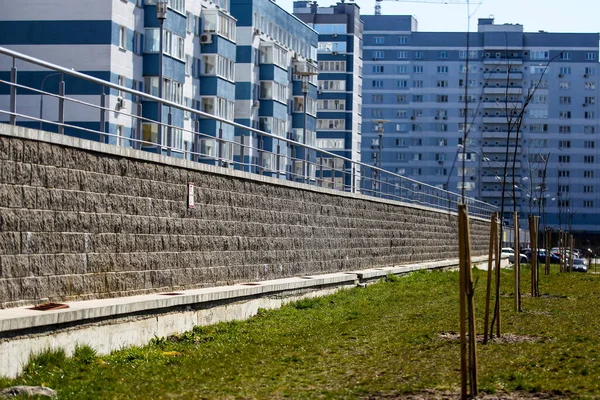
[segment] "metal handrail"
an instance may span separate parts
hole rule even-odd
[[[363,194],[427,205],[435,208],[448,209],[461,202],[460,195],[359,161],[355,161],[328,151],[238,123],[136,90],[125,87],[20,53],[0,47],[0,54],[13,58],[13,66],[16,59],[109,88],[186,112],[201,118],[210,119],[253,133],[261,137],[268,137],[305,150],[305,155],[301,158],[292,157],[288,155],[275,153],[243,143],[238,143],[204,133],[190,130],[162,122],[163,129],[174,128],[215,141],[220,146],[228,145],[231,150],[236,146],[255,150],[260,154],[274,156],[288,161],[285,165],[290,166],[289,161],[303,161],[308,168],[331,173],[331,187],[336,187],[333,174],[342,174],[342,190],[354,190],[357,179],[364,183],[359,189]],[[284,173],[292,179],[308,179],[330,185],[324,176],[317,178],[307,178],[307,173],[296,174],[294,169],[276,170],[257,163],[221,159],[220,155],[208,155],[167,145],[144,141],[137,138],[120,136],[74,125],[46,120],[14,112],[0,110],[2,114],[48,123],[94,133],[106,137],[115,137],[124,142],[157,147],[215,160],[221,163],[225,161],[231,164],[265,171],[276,174]],[[11,94],[19,88],[98,109],[103,112],[115,110],[79,100],[11,82],[0,80],[0,82],[15,89]],[[341,160],[342,169],[329,168],[325,169],[305,156],[307,151],[333,159]],[[473,206],[472,215],[488,216],[497,208],[492,205],[469,197],[466,202]],[[130,113],[118,111],[135,119],[157,123],[157,121]],[[348,187],[345,183],[347,176],[351,177],[352,184]],[[365,180],[371,184],[370,189],[364,186]],[[366,171],[371,171],[373,177],[366,176]],[[410,193],[410,198],[402,196],[402,193]],[[416,185],[418,190],[411,189]],[[382,192],[385,187],[386,193]]]

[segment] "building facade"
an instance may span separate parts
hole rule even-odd
[[[164,99],[305,144],[304,127],[306,122],[308,144],[313,144],[316,121],[316,78],[309,79],[306,99],[302,93],[301,76],[291,73],[295,70],[316,70],[317,33],[305,24],[270,0],[169,0],[167,13],[163,23],[162,94]],[[159,96],[160,21],[157,17],[156,0],[108,0],[104,1],[24,0],[4,9],[0,19],[0,45],[117,84]],[[101,86],[66,77],[64,83],[65,95],[99,106],[103,100],[107,108],[104,130],[111,135],[105,140],[92,131],[100,131],[100,109],[65,103],[65,123],[89,129],[65,128],[66,134],[128,146],[132,145],[130,138],[142,138],[144,150],[157,151],[160,147],[148,143],[168,145],[174,148],[172,156],[190,157],[189,150],[201,153],[200,161],[214,163],[214,156],[222,159],[221,165],[234,165],[241,158],[255,166],[247,168],[255,171],[261,168],[283,177],[302,169],[303,164],[290,161],[293,156],[309,160],[311,155],[302,156],[296,146],[266,137],[259,138],[233,126],[170,107],[159,108],[157,103],[114,90],[103,90]],[[20,113],[56,121],[59,106],[56,98],[35,93],[19,95],[18,108]],[[18,83],[56,93],[62,76],[30,65],[18,72]],[[20,118],[18,124],[53,131],[59,129],[53,124]],[[12,60],[0,56],[0,75],[9,81]],[[234,144],[245,140],[245,145],[262,146],[266,151],[259,155],[247,149],[245,154]],[[157,122],[159,114],[163,123],[171,123],[173,130],[159,129]],[[306,118],[297,118],[305,101],[309,106]],[[8,87],[0,95],[3,107],[8,104]],[[194,142],[194,132],[200,132],[200,141]],[[226,144],[220,147],[216,138]],[[143,122],[133,116],[144,117]]]
[[[362,161],[432,185],[459,192],[464,188],[467,195],[500,206],[502,201],[503,176],[507,177],[507,187],[516,188],[504,192],[506,211],[513,212],[513,200],[522,217],[532,212],[542,215],[544,226],[581,231],[600,231],[598,149],[598,34],[549,33],[545,32],[526,33],[521,25],[495,24],[493,18],[479,19],[478,32],[469,33],[469,48],[466,33],[418,32],[416,20],[409,16],[362,16],[365,24],[363,112]]]
[[[363,24],[360,15],[360,8],[354,3],[347,3],[343,1],[328,7],[319,7],[317,2],[294,1],[294,14],[319,33],[317,58],[319,71],[318,80],[318,88],[316,140],[317,147],[345,157],[354,161],[360,161],[362,121],[362,46]],[[359,182],[360,171],[352,170],[351,162],[345,165],[340,161],[325,157],[318,162],[333,166],[338,172],[335,177],[325,176],[327,180],[332,179],[337,187],[344,187],[348,190],[355,190]]]

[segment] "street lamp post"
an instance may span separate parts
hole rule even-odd
[[[158,0],[156,4],[156,12],[160,27],[159,32],[159,50],[158,83],[158,96],[161,101],[158,102],[158,114],[157,123],[158,121],[157,137],[158,151],[162,154],[161,144],[162,146],[162,109],[163,89],[163,50],[164,28],[164,24],[167,14],[167,0]]]
[[[40,124],[39,129],[42,130],[43,128],[43,109],[44,89],[44,85],[47,79],[51,77],[56,76],[62,75],[62,73],[55,73],[47,75],[42,79],[42,81],[40,87],[41,92],[40,95],[40,104],[39,119]]]

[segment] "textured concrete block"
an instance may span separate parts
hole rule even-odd
[[[57,254],[55,257],[55,269],[57,275],[72,275],[83,274],[87,273],[87,258],[85,254]]]
[[[31,276],[35,275],[34,271],[30,267],[30,263],[29,256],[25,255],[4,255],[0,257],[0,278],[15,278]]]
[[[21,234],[18,232],[2,232],[0,235],[0,255],[16,255],[21,253]]]

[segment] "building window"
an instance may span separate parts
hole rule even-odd
[[[560,53],[560,59],[563,60],[571,60],[571,54],[572,53],[563,51],[563,52]]]
[[[545,51],[535,50],[530,52],[530,59],[533,60],[549,60],[549,51]]]
[[[585,89],[590,90],[595,90],[595,82],[585,82]]]
[[[412,101],[415,102],[423,102],[423,95],[413,95],[412,97]]]
[[[584,163],[594,163],[595,157],[590,155],[588,156],[584,156]]]
[[[413,81],[413,87],[415,88],[419,88],[423,87],[423,81],[421,80],[417,80]]]
[[[377,37],[373,37],[373,44],[384,44],[385,40],[383,36],[375,36]]]
[[[559,114],[559,119],[570,119],[571,117],[571,112],[569,111],[560,111]]]
[[[584,193],[592,193],[594,192],[594,188],[593,185],[584,185],[583,190],[584,188]]]
[[[408,59],[408,51],[398,51],[397,54],[397,59]]]
[[[448,52],[446,51],[439,51],[438,54],[438,59],[448,59]]]
[[[559,155],[559,163],[569,163],[570,161],[570,156],[566,155]]]
[[[136,54],[141,55],[143,52],[143,47],[142,34],[139,32],[134,32],[133,45],[133,52]]]
[[[399,65],[401,66],[397,66],[397,73],[400,74],[406,74],[408,70],[407,66],[405,65]]]
[[[559,148],[570,148],[571,142],[569,141],[568,141],[563,140],[559,141]]]
[[[373,68],[373,73],[383,73],[384,71],[384,66],[380,65],[374,65]]]
[[[397,81],[397,87],[400,88],[407,88],[408,86],[408,81],[406,80],[401,80]]]
[[[584,200],[583,204],[584,208],[593,208],[594,206],[593,200]]]
[[[448,95],[437,95],[436,100],[439,103],[447,103],[448,101]]]
[[[595,119],[595,112],[593,111],[587,111],[585,112],[584,113],[584,118],[587,119]]]
[[[377,88],[382,88],[383,86],[383,81],[381,80],[373,80],[372,83],[372,87]]]
[[[415,54],[415,59],[423,59],[424,57],[424,52],[420,51],[416,51]]]
[[[595,148],[595,142],[593,141],[584,141],[584,148],[592,149]]]
[[[448,81],[444,80],[438,80],[437,83],[437,87],[439,88],[448,87]]]
[[[345,128],[345,120],[343,119],[318,119],[317,122],[317,129],[320,130],[344,130]]]
[[[563,90],[566,90],[571,88],[571,82],[569,81],[561,81],[559,85],[559,88]]]
[[[192,14],[188,12],[186,15],[186,24],[187,32],[190,33],[194,33],[195,31],[195,18]]]
[[[438,66],[437,69],[437,73],[442,74],[447,74],[449,70],[449,67],[447,66]]]
[[[584,178],[593,178],[594,176],[594,171],[592,170],[587,170],[585,171],[584,172]]]
[[[399,36],[398,39],[397,44],[400,45],[404,45],[408,44],[408,37],[404,36]]]
[[[571,133],[571,127],[569,126],[559,126],[559,133]]]
[[[372,103],[383,103],[383,95],[372,95]]]
[[[596,53],[591,52],[587,52],[585,58],[587,61],[595,61],[596,59]]]
[[[563,105],[571,104],[571,97],[569,96],[560,96],[559,98],[559,102],[562,106]]]
[[[127,31],[126,27],[122,26],[120,26],[119,31],[119,48],[122,50],[126,50],[126,43]]]
[[[397,95],[396,98],[396,102],[399,103],[408,103],[408,96],[406,95]]]
[[[384,57],[384,51],[373,51],[372,54],[373,59],[383,59]]]
[[[424,67],[421,65],[417,65],[413,66],[413,72],[416,74],[420,74],[424,72]]]
[[[120,75],[118,75],[117,80],[117,84],[120,86],[126,86],[126,79],[124,76]],[[123,97],[123,92],[120,88],[118,91],[118,96]]]
[[[571,73],[571,67],[560,67],[559,70],[559,74],[562,75],[570,75]]]

